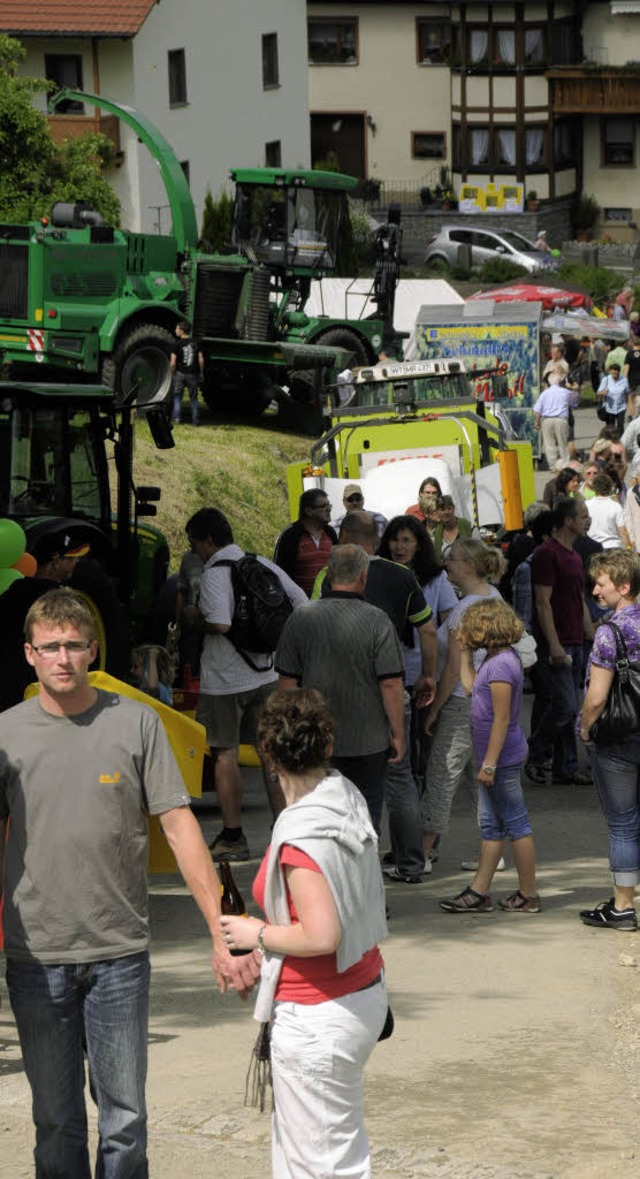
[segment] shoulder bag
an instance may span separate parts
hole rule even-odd
[[[619,627],[613,621],[607,621],[604,625],[610,626],[614,635],[616,646],[616,658],[614,676],[609,693],[600,717],[591,727],[590,736],[596,745],[614,745],[640,730],[640,663],[630,663],[625,643]]]

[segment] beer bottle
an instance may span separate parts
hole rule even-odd
[[[221,912],[225,915],[248,917],[248,914],[244,900],[234,878],[229,861],[223,860],[219,863],[221,882]],[[248,950],[234,949],[230,951],[232,956],[239,956],[252,952]]]

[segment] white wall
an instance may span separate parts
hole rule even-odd
[[[154,8],[134,42],[133,61],[134,105],[149,116],[170,142],[180,160],[189,160],[192,191],[199,223],[207,187],[216,197],[227,182],[230,167],[264,166],[265,142],[281,140],[283,166],[309,166],[309,121],[306,72],[306,11],[302,0],[269,0],[268,5],[250,0],[219,1],[214,4],[200,0],[165,0]],[[142,228],[153,231],[158,214],[148,206],[166,203],[156,166],[146,153],[141,152]],[[167,51],[185,48],[188,102],[183,108],[169,108]],[[261,36],[275,31],[278,35],[280,88],[263,90]]]
[[[269,0],[268,4],[251,0],[162,0],[152,11],[135,38],[130,40],[112,39],[97,41],[101,95],[133,106],[148,117],[166,137],[180,161],[189,160],[191,188],[199,226],[207,188],[216,196],[225,185],[232,191],[228,176],[231,167],[264,166],[265,143],[280,139],[284,167],[309,167],[310,151],[305,4],[300,0]],[[170,230],[168,202],[156,163],[130,130],[121,124],[120,133],[124,159],[121,167],[110,169],[109,179],[123,205],[123,225],[134,230],[157,231],[159,205],[163,233]],[[94,86],[91,41],[56,38],[26,38],[27,57],[21,72],[44,77],[44,53],[82,54],[84,89],[91,92]],[[168,50],[185,49],[188,104],[179,108],[169,108]],[[280,86],[271,90],[262,88],[262,34],[278,34]],[[37,104],[44,109],[43,97]]]

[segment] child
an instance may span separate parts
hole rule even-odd
[[[131,677],[140,690],[170,706],[173,702],[172,687],[175,671],[174,661],[167,650],[162,646],[151,644],[145,644],[133,649],[131,659]]]
[[[465,692],[471,695],[471,734],[479,787],[478,818],[482,838],[478,867],[471,886],[455,896],[439,902],[439,907],[446,913],[485,913],[493,910],[490,892],[491,882],[501,857],[505,836],[511,839],[513,859],[518,873],[519,890],[497,904],[506,912],[537,913],[541,908],[536,885],[534,843],[521,785],[521,771],[527,755],[527,743],[519,721],[522,702],[523,669],[518,654],[511,646],[522,636],[523,626],[512,609],[499,599],[489,599],[472,604],[465,613],[456,634],[461,647],[461,680]],[[477,672],[473,669],[473,653],[485,647],[486,655]]]

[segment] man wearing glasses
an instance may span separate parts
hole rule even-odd
[[[378,512],[364,508],[364,496],[361,487],[351,482],[345,487],[343,495],[343,504],[346,511],[332,524],[338,533],[345,516],[351,512],[365,510],[374,522],[378,540],[381,538],[388,522],[385,516]]]
[[[53,1179],[90,1179],[84,1087],[84,1051],[99,1115],[98,1174],[147,1179],[145,1083],[146,1079],[149,972],[147,889],[147,814],[157,814],[186,882],[206,920],[213,939],[213,971],[222,992],[231,984],[240,992],[250,988],[259,969],[252,957],[231,959],[219,933],[220,882],[189,805],[189,799],[160,722],[153,710],[129,698],[92,688],[87,671],[97,651],[92,616],[82,597],[62,586],[40,597],[27,614],[25,653],[39,680],[40,694],[0,715],[0,882],[4,878],[4,928],[8,987],[33,1100],[35,1174]]]
[[[331,550],[337,543],[337,534],[329,523],[331,516],[331,504],[325,491],[320,488],[313,488],[302,492],[299,503],[299,519],[282,532],[276,542],[273,561],[310,597],[317,574],[325,567]]]

